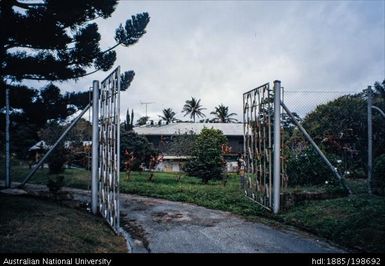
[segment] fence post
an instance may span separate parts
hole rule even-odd
[[[367,109],[367,115],[368,135],[368,170],[367,168],[368,174],[367,172],[368,178],[367,182],[368,188],[368,193],[372,195],[372,185],[371,187],[372,179],[372,173],[373,161],[372,154],[373,156],[372,147],[372,91],[371,86],[368,86],[367,93],[367,99],[368,97],[367,104],[368,104]]]
[[[9,92],[9,88],[5,83],[5,88],[6,96],[5,94],[6,108],[6,121],[5,140],[5,187],[8,188],[11,186],[10,167],[10,111]]]
[[[274,198],[273,205],[273,211],[276,215],[278,213],[280,206],[280,166],[281,168],[280,161],[280,148],[281,150],[280,144],[281,142],[280,137],[280,112],[281,108],[280,104],[281,100],[281,81],[277,80],[274,83],[274,134],[273,139],[274,137],[273,149],[274,153],[273,164],[273,200]]]
[[[92,174],[91,181],[92,179],[91,186],[91,209],[93,214],[97,214],[98,190],[98,167],[99,157],[98,159],[99,153],[98,151],[99,147],[99,129],[98,125],[99,123],[98,119],[99,115],[99,81],[95,80],[93,82],[93,89],[92,112]]]

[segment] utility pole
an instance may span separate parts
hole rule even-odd
[[[146,117],[148,117],[147,111],[147,107],[150,103],[151,104],[155,102],[139,102],[143,105],[145,105],[145,109]]]

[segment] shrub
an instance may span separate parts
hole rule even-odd
[[[66,153],[64,148],[62,148],[58,147],[57,150],[53,151],[53,152],[48,158],[49,173],[52,174],[56,174],[61,173],[64,171],[64,167],[63,167],[66,161]]]
[[[385,154],[382,154],[375,159],[373,172],[374,172],[372,185],[373,189],[373,193],[380,195],[385,195]]]
[[[127,131],[121,126],[120,144],[121,157],[120,167],[121,165],[121,170],[124,169],[124,161],[126,157],[124,153],[126,152],[133,152],[135,158],[133,162],[132,170],[140,170],[140,164],[143,163],[148,164],[152,155],[158,152],[149,141],[144,137],[139,135],[133,131]]]
[[[48,187],[50,192],[55,193],[57,193],[64,185],[64,176],[50,176],[47,183],[47,187]]]
[[[333,174],[329,168],[312,147],[308,147],[300,153],[292,152],[289,156],[287,164],[287,174],[289,178],[289,185],[316,185],[321,184],[326,182],[324,181],[332,182],[336,181]],[[334,156],[326,155],[333,165],[337,163]]]
[[[224,144],[227,144],[227,139],[220,130],[204,128],[201,132],[197,137],[193,145],[192,158],[186,165],[184,170],[191,176],[195,176],[202,179],[203,183],[207,183],[211,179],[223,179],[224,175],[224,159],[223,159],[221,146]]]

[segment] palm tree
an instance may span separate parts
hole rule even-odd
[[[163,109],[162,112],[163,112],[163,116],[159,115],[160,118],[166,122],[166,124],[172,123],[172,122],[176,121],[175,115],[177,114],[170,108],[166,108],[168,109]]]
[[[190,115],[190,118],[192,118],[195,124],[196,117],[205,117],[205,114],[203,114],[202,110],[204,110],[207,108],[203,108],[200,104],[201,99],[197,100],[193,97],[192,96],[191,100],[186,100],[185,104],[182,111],[183,112],[186,114],[183,116]]]
[[[218,105],[220,106],[215,107],[215,111],[214,111],[209,114],[212,114],[216,116],[214,119],[215,122],[226,123],[228,123],[237,122],[238,120],[234,118],[231,117],[237,114],[235,113],[229,113],[229,107],[222,104]]]

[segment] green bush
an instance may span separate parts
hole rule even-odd
[[[48,187],[50,192],[55,193],[57,193],[64,185],[64,176],[50,176],[47,183],[47,187]]]
[[[64,165],[66,162],[66,153],[64,148],[57,148],[48,158],[49,173],[51,174],[55,174],[62,173],[64,170]]]
[[[385,154],[382,154],[375,159],[374,164],[374,171],[373,186],[373,192],[376,194],[381,195],[385,195]]]
[[[121,154],[120,158],[121,160],[120,165],[122,171],[124,168],[124,162],[126,158],[124,154],[126,152],[133,152],[135,157],[132,170],[140,170],[140,163],[144,163],[148,165],[151,155],[156,154],[158,151],[153,147],[152,143],[149,142],[146,137],[139,135],[133,131],[127,131],[121,126],[120,144],[120,148]]]
[[[329,183],[333,183],[336,181],[334,176],[330,169],[320,157],[312,147],[308,147],[300,153],[291,153],[288,160],[287,165],[287,174],[289,178],[289,185],[293,186],[298,185],[316,185],[325,183],[327,180]],[[337,162],[333,156],[327,155],[328,158],[334,166]]]
[[[224,160],[222,155],[222,151],[221,147],[223,144],[227,144],[227,139],[220,130],[204,128],[201,132],[197,137],[193,145],[192,158],[186,165],[184,170],[188,173],[188,175],[194,176],[202,179],[203,183],[207,183],[211,179],[224,179]]]

